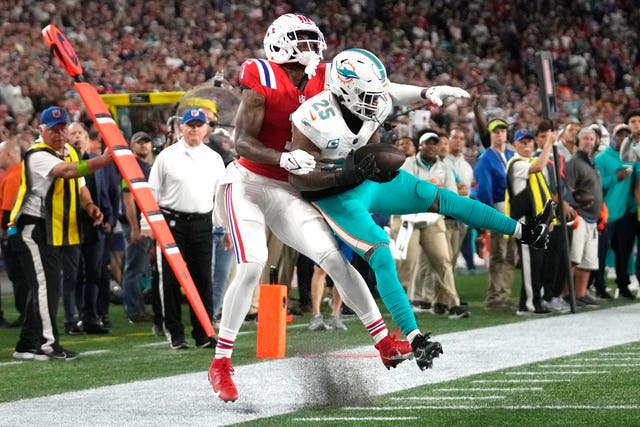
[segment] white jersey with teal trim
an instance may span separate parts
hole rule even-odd
[[[345,122],[338,100],[328,89],[305,101],[292,115],[292,121],[295,126],[321,150],[320,162],[330,164],[341,164],[340,160],[345,159],[351,150],[355,150],[367,144],[382,122],[392,111],[391,102],[387,103],[386,111],[380,116],[380,122],[365,120],[360,130],[356,135],[351,131]]]

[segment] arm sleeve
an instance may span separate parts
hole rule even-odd
[[[639,160],[636,152],[633,148],[633,144],[630,137],[626,137],[623,141],[621,145],[620,152],[620,157],[622,161],[629,162],[635,162]]]
[[[389,86],[388,91],[392,99],[394,105],[407,105],[412,104],[418,101],[426,99],[422,95],[424,88],[418,86],[394,83],[390,82]]]

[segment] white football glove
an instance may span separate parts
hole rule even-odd
[[[461,98],[468,98],[470,97],[469,93],[465,90],[461,88],[444,85],[442,86],[435,86],[429,87],[426,91],[425,95],[426,99],[431,101],[438,106],[442,106],[444,99],[448,97]]]
[[[280,166],[290,172],[297,175],[303,175],[313,171],[315,168],[315,157],[303,150],[297,149],[291,152],[283,152],[280,158]]]

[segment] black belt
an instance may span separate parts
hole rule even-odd
[[[187,213],[178,211],[168,208],[160,207],[160,211],[169,216],[173,218],[188,221],[198,221],[207,219],[211,219],[211,212],[203,213]]]

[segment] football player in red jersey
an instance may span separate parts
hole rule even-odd
[[[315,261],[335,282],[346,304],[354,310],[371,335],[386,367],[392,367],[413,356],[409,342],[395,340],[388,336],[387,328],[364,280],[342,255],[331,231],[320,214],[288,182],[288,174],[303,175],[315,169],[315,158],[303,150],[287,151],[286,144],[291,138],[290,115],[307,99],[321,92],[328,84],[327,64],[320,63],[326,46],[323,35],[313,21],[299,14],[285,14],[276,19],[267,30],[263,43],[267,59],[249,59],[243,63],[238,80],[244,88],[236,119],[235,143],[240,160],[228,166],[225,193],[225,207],[234,244],[237,265],[236,274],[225,294],[216,350],[208,375],[215,394],[225,401],[236,401],[239,393],[232,380],[233,370],[230,359],[237,334],[250,307],[251,298],[267,259],[265,228],[269,227],[281,241]],[[461,96],[461,89],[441,86],[428,89],[397,84],[395,94],[408,103],[427,97],[437,103],[446,96]]]

